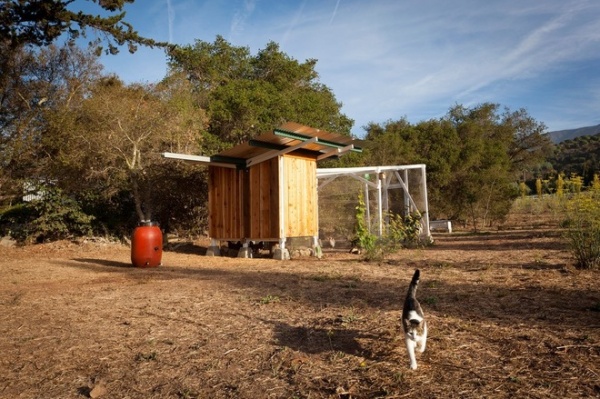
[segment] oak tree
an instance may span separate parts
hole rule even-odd
[[[195,44],[171,49],[169,62],[171,73],[184,73],[193,84],[201,106],[207,110],[209,120],[208,133],[222,142],[232,145],[240,143],[287,121],[292,121],[335,132],[349,134],[353,121],[340,112],[342,104],[337,101],[332,91],[318,80],[318,74],[315,69],[316,60],[308,60],[302,63],[290,57],[281,51],[276,43],[271,42],[254,57],[247,48],[234,46],[218,35],[213,44],[197,40]]]

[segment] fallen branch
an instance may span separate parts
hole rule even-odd
[[[574,345],[569,345],[559,346],[554,349],[556,349],[558,350],[572,348],[580,347],[585,348],[596,348],[600,347],[600,345],[588,345],[576,344],[572,344]]]

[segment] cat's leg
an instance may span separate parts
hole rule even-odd
[[[427,335],[428,331],[427,329],[427,325],[425,322],[423,329],[423,333],[420,342],[420,346],[419,350],[421,354],[422,353],[425,351],[426,347]]]
[[[417,364],[416,360],[415,351],[416,342],[407,337],[405,340],[406,340],[406,345],[409,356],[410,362],[410,367],[413,371],[417,369]]]

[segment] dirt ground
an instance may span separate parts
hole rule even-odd
[[[130,248],[119,244],[62,242],[18,248],[0,248],[0,398],[510,398],[600,398],[600,285],[598,272],[573,270],[569,253],[555,231],[499,231],[486,234],[435,234],[436,245],[423,249],[401,250],[383,263],[367,263],[346,251],[325,249],[325,259],[306,258],[283,261],[202,256],[206,248],[196,243],[163,252],[163,265],[149,270],[130,267]],[[411,372],[398,319],[408,284],[415,268],[422,270],[418,295],[429,323],[430,333],[426,352],[418,355],[419,370]]]

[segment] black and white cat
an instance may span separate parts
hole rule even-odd
[[[418,344],[420,353],[424,352],[426,347],[427,333],[427,324],[421,307],[416,297],[417,288],[421,272],[417,269],[414,274],[411,282],[408,291],[404,304],[402,315],[402,324],[405,336],[406,345],[410,360],[410,368],[416,371],[417,367],[415,352]]]

